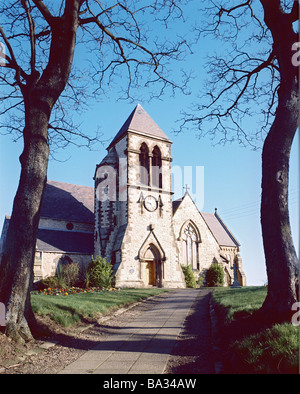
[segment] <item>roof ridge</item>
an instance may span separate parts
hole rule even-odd
[[[53,185],[55,183],[63,185],[67,185],[77,187],[83,188],[87,188],[94,189],[94,186],[80,185],[72,183],[66,182],[57,181],[53,180],[47,180],[47,184],[51,185],[51,184]]]

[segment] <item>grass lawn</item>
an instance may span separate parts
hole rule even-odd
[[[216,305],[216,311],[220,321],[224,322],[222,329],[226,336],[228,343],[226,347],[227,354],[228,366],[232,373],[258,373],[262,374],[298,373],[299,357],[299,327],[295,327],[291,323],[275,324],[266,328],[250,316],[260,308],[267,294],[267,289],[264,287],[246,287],[241,289],[221,288],[217,288],[213,293],[213,299]]]
[[[43,316],[48,316],[56,322],[65,327],[69,327],[79,322],[87,320],[92,320],[103,315],[119,308],[141,300],[153,295],[160,294],[164,289],[123,289],[119,291],[108,291],[104,290],[96,292],[64,295],[51,295],[39,294],[34,291],[31,295],[31,300],[33,311],[37,314]]]
[[[216,303],[220,306],[220,309],[223,309],[224,317],[228,322],[239,316],[244,315],[250,314],[259,309],[262,305],[266,297],[267,293],[267,288],[262,286],[254,286],[252,287],[232,288],[224,287],[215,289],[213,294],[213,298]]]

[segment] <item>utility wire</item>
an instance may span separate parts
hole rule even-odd
[[[251,202],[244,204],[243,204],[235,208],[231,208],[220,212],[220,216],[225,220],[233,220],[258,214],[260,214],[260,205],[261,201],[253,201],[255,202]],[[298,201],[299,203],[299,189],[297,188],[292,188],[289,192],[289,198],[288,200],[289,206],[294,206]]]

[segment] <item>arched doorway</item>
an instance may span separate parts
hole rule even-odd
[[[159,252],[155,245],[150,244],[146,250],[143,257],[143,263],[142,278],[146,286],[156,286],[160,287],[162,283],[162,270],[161,257]]]

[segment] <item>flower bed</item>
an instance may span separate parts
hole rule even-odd
[[[58,287],[53,288],[49,287],[49,288],[37,291],[35,294],[46,295],[57,296],[61,295],[63,296],[67,296],[71,294],[93,293],[97,293],[105,291],[114,291],[119,290],[121,289],[108,288],[110,289],[105,289],[101,287],[91,287],[87,288],[73,287],[64,288]]]

